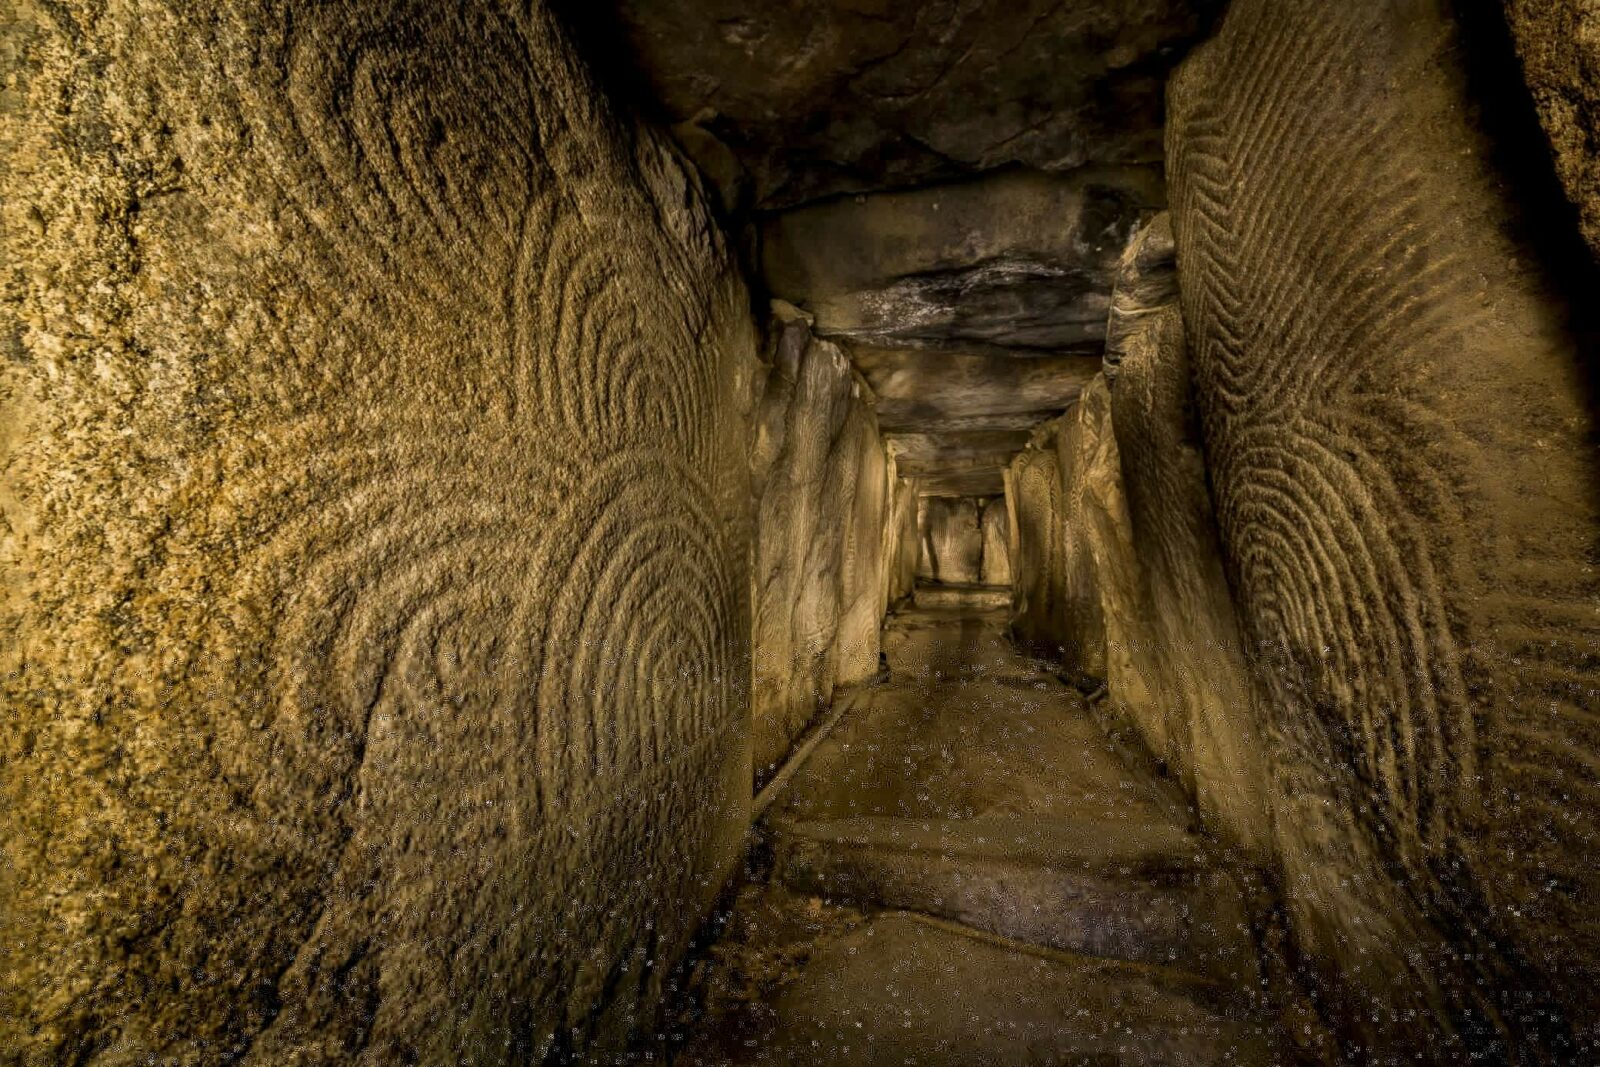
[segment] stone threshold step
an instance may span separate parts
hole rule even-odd
[[[1250,995],[1260,987],[1259,964],[1243,889],[1236,875],[1208,861],[1198,839],[1173,828],[1149,824],[1119,827],[1102,820],[993,819],[941,820],[858,818],[772,825],[767,830],[776,876],[791,889],[837,902],[900,909],[952,920],[969,927],[1036,945],[1095,957],[1177,967],[1226,982]]]
[[[1234,1014],[1216,983],[1172,969],[1095,958],[1039,948],[912,913],[884,912],[820,947],[772,1004],[773,1029],[736,1059],[687,1057],[689,1063],[876,1065],[909,1063],[953,1067],[1010,1063],[1128,1065],[1270,1064],[1284,1061],[1270,1025]]]
[[[1178,876],[1217,866],[1203,839],[1178,825],[1150,817],[1154,810],[1143,807],[1130,819],[1051,815],[980,815],[968,819],[872,816],[804,820],[776,818],[765,822],[763,832],[771,838],[802,838],[822,844],[1029,861],[1068,869],[1115,870],[1126,876],[1155,879]]]

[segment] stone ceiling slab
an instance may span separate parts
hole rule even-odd
[[[917,483],[920,496],[994,496],[1003,494],[1005,490],[1003,473],[998,468],[982,468],[969,471],[947,473],[919,478]]]
[[[912,434],[890,434],[886,436],[887,446],[896,455],[898,471],[909,476],[922,477],[962,472],[988,467],[998,471],[1009,465],[1012,457],[1026,445],[1029,438],[1029,431],[992,431],[986,430]]]
[[[770,292],[814,313],[818,333],[869,344],[1093,352],[1103,344],[1111,290],[1122,251],[1136,227],[1165,202],[1160,173],[1153,167],[1088,168],[1065,176],[1013,170],[955,184],[829,201],[767,217],[762,228],[762,271]]]
[[[1049,356],[1029,358],[982,353],[846,345],[847,353],[871,386],[877,398],[880,426],[888,433],[923,433],[957,430],[1014,430],[1030,428],[1069,407],[1100,367],[1099,356]]]
[[[1032,433],[1029,429],[960,431],[947,429],[936,432],[888,434],[885,442],[897,458],[897,467],[902,473],[916,478],[925,495],[980,495],[1003,492],[1003,472],[1014,456],[1026,446]]]
[[[1018,163],[1044,170],[1065,170],[1096,162],[1150,163],[1162,159],[1163,88],[1167,73],[1205,30],[1221,0],[940,0],[919,4],[863,0],[609,0],[586,4],[563,0],[557,6],[591,56],[608,63],[611,82],[660,121],[695,125],[729,158],[727,182],[739,181],[738,200],[760,208],[782,207],[836,194],[909,186]]]

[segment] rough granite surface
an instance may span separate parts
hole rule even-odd
[[[1258,697],[1247,661],[1222,557],[1206,471],[1175,277],[1172,285],[1147,288],[1140,299],[1128,298],[1136,288],[1119,283],[1116,304],[1121,311],[1116,382],[1110,408],[1139,579],[1148,650],[1141,663],[1160,700],[1154,716],[1166,722],[1145,731],[1147,743],[1184,782],[1208,828],[1228,842],[1264,859],[1269,851],[1271,814]],[[1166,251],[1171,257],[1170,222],[1164,215],[1151,223]],[[1138,279],[1150,277],[1150,263],[1129,258],[1124,263]],[[1111,696],[1120,699],[1114,679]]]
[[[757,347],[744,288],[709,218],[699,180],[663,137],[613,115],[543,10],[484,3],[13,2],[2,17],[0,333],[7,345],[0,375],[0,766],[0,1062],[27,1064],[519,1063],[576,1052],[611,1058],[631,1027],[651,1025],[659,986],[741,850],[749,804],[746,381]]]
[[[879,432],[872,391],[835,344],[813,336],[808,318],[780,300],[774,302],[772,351],[760,397],[750,456],[757,517],[752,599],[754,619],[753,740],[756,776],[760,779],[777,765],[803,730],[831,700],[835,686],[868,680],[879,670],[879,632],[887,605],[910,590],[906,550],[915,550],[915,491],[900,476]]]
[[[1301,945],[1365,1047],[1448,1060],[1593,1062],[1600,1033],[1600,867],[1592,861],[1599,820],[1600,573],[1594,544],[1600,509],[1592,383],[1560,297],[1562,279],[1541,257],[1512,184],[1477,121],[1455,9],[1439,0],[1327,4],[1321,0],[1234,0],[1216,37],[1187,59],[1171,84],[1168,154],[1181,295],[1222,545],[1245,635],[1265,684],[1274,820],[1286,905]],[[1573,4],[1524,5],[1550,13]]]
[[[1600,0],[1502,0],[1524,75],[1555,158],[1557,174],[1579,213],[1583,234],[1593,252],[1600,257]]]

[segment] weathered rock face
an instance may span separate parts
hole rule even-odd
[[[760,778],[778,763],[839,685],[866,680],[878,671],[879,631],[887,604],[910,590],[906,550],[915,551],[914,489],[901,480],[879,434],[871,391],[835,344],[815,338],[805,317],[780,301],[775,304],[774,347],[758,409],[752,452],[752,480],[757,502],[755,568],[753,579],[754,641],[753,722],[755,771]]]
[[[1007,506],[1003,496],[986,498],[982,503],[981,521],[982,537],[982,560],[980,580],[983,584],[998,585],[1010,585],[1012,580],[1010,561],[1010,533]]]
[[[1209,0],[1110,0],[1054,6],[1040,1],[962,0],[923,6],[790,0],[753,7],[730,0],[617,0],[609,5],[562,5],[602,55],[616,53],[640,100],[660,107],[670,122],[700,121],[702,139],[722,141],[717,154],[734,156],[750,185],[741,198],[761,207],[783,206],[832,194],[901,187],[1017,163],[1059,171],[1091,163],[1153,162],[1161,159],[1161,92],[1166,71],[1220,5]]]
[[[1169,219],[1163,215],[1136,241],[1135,249],[1167,248],[1166,257],[1138,253],[1124,260],[1131,286],[1119,279],[1113,313],[1118,373],[1110,407],[1128,512],[1132,552],[1138,566],[1144,637],[1130,639],[1140,658],[1140,681],[1149,683],[1159,703],[1146,714],[1128,709],[1128,717],[1140,723],[1150,747],[1184,780],[1206,824],[1223,838],[1261,857],[1270,850],[1270,813],[1264,741],[1259,729],[1257,704],[1223,564],[1206,476],[1176,287]],[[1123,707],[1138,696],[1117,683],[1113,655],[1110,694]]]
[[[1169,213],[1163,212],[1137,231],[1123,252],[1112,293],[1104,353],[1104,371],[1108,384],[1114,384],[1131,347],[1139,345],[1146,334],[1145,319],[1162,315],[1167,307],[1176,305],[1178,298],[1174,245]]]
[[[1184,723],[1174,715],[1169,693],[1160,691],[1157,663],[1162,651],[1152,645],[1149,606],[1140,561],[1136,558],[1117,441],[1112,425],[1111,396],[1103,375],[1093,381],[1069,416],[1077,430],[1070,437],[1077,452],[1064,465],[1076,472],[1081,491],[1064,499],[1075,509],[1061,516],[1072,540],[1082,545],[1088,554],[1104,629],[1105,658],[1104,677],[1113,707],[1140,730],[1152,751],[1188,782],[1188,738]]]
[[[1529,87],[1555,157],[1557,171],[1567,194],[1580,213],[1582,230],[1592,250],[1600,256],[1600,144],[1595,135],[1600,126],[1600,7],[1591,0],[1502,0]]]
[[[922,580],[949,583],[978,583],[982,577],[984,544],[982,524],[983,503],[980,499],[926,496],[919,499],[918,526],[921,548],[916,576]]]
[[[709,222],[697,180],[661,137],[613,117],[542,12],[483,4],[37,4],[24,0],[5,15],[6,88],[0,116],[5,247],[0,646],[4,983],[0,1059],[32,1063],[526,1062],[582,1045],[608,1060],[630,1025],[650,1022],[657,988],[740,850],[748,809],[745,398],[755,344],[743,288]]]
[[[1217,37],[1186,62],[1172,86],[1169,152],[1182,299],[1223,546],[1246,634],[1262,662],[1272,753],[1276,839],[1289,909],[1306,952],[1342,974],[1334,989],[1352,1023],[1387,1051],[1413,1044],[1437,1057],[1592,1059],[1600,975],[1600,870],[1591,859],[1600,810],[1593,755],[1600,740],[1593,712],[1600,683],[1595,425],[1576,349],[1489,157],[1486,140],[1470,125],[1458,43],[1439,3],[1329,5],[1318,0],[1234,0]]]
[[[1027,448],[1013,460],[1006,477],[1007,494],[1014,512],[1016,551],[1012,556],[1014,595],[1013,631],[1018,640],[1035,655],[1058,662],[1066,674],[1082,685],[1105,680],[1107,635],[1096,564],[1085,517],[1086,463],[1085,432],[1075,408],[1036,430]]]

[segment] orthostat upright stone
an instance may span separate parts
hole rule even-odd
[[[1594,418],[1563,309],[1519,229],[1517,209],[1472,118],[1461,40],[1443,3],[1236,0],[1216,36],[1183,65],[1171,86],[1168,143],[1181,290],[1221,536],[1247,638],[1264,661],[1277,835],[1289,911],[1308,955],[1336,972],[1347,1019],[1376,1047],[1429,1049],[1431,1055],[1592,1057],[1600,971],[1599,870],[1591,859],[1600,810],[1595,770],[1600,643]]]
[[[710,220],[697,179],[664,138],[613,115],[541,8],[431,3],[34,5],[7,13],[8,86],[0,107],[5,256],[4,470],[0,631],[4,983],[0,1058],[30,1063],[522,1062],[579,1050],[607,1059],[653,1014],[657,990],[740,851],[749,808],[746,400],[756,344],[745,292]]]

